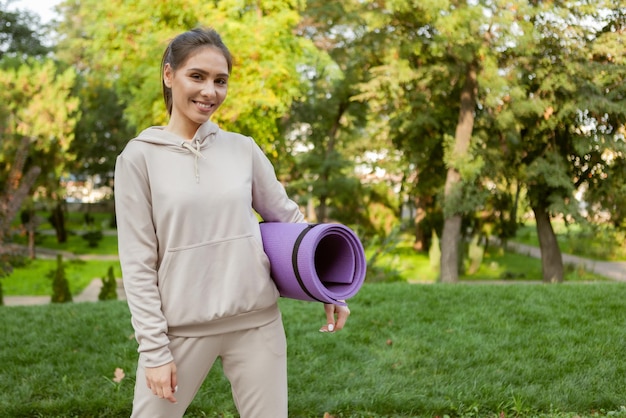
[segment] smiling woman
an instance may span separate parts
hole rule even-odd
[[[286,339],[278,303],[279,292],[270,275],[270,261],[264,252],[258,215],[266,222],[303,223],[304,218],[296,202],[289,198],[284,187],[277,179],[273,166],[252,137],[224,130],[210,120],[226,98],[233,57],[214,29],[197,28],[175,36],[164,51],[161,68],[163,97],[170,117],[167,126],[150,126],[128,143],[117,159],[115,175],[115,201],[120,259],[125,290],[140,354],[135,386],[132,418],[182,417],[217,358],[221,358],[222,369],[231,382],[236,407],[242,417],[287,418],[287,382]],[[349,314],[348,306],[328,304],[321,306],[326,316],[326,329],[340,330]]]

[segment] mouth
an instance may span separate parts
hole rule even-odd
[[[215,107],[215,105],[211,103],[209,103],[198,101],[192,101],[200,111],[204,112],[208,112],[212,111]]]

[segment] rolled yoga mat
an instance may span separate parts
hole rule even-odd
[[[341,224],[324,223],[320,224],[264,222],[260,224],[264,249],[271,263],[271,275],[282,297],[308,301],[316,301],[343,305],[340,301],[348,299],[357,293],[365,279],[366,263],[363,247],[355,233],[349,228]]]

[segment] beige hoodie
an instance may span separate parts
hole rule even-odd
[[[161,366],[172,360],[168,335],[185,336],[202,336],[256,327],[269,323],[279,315],[277,305],[278,292],[269,275],[269,261],[263,250],[257,214],[265,221],[290,222],[303,222],[304,218],[296,203],[290,200],[276,178],[273,166],[251,138],[221,130],[210,121],[200,126],[191,142],[157,127],[151,127],[129,142],[117,159],[115,175],[115,197],[120,259],[125,290],[142,359],[147,367]]]

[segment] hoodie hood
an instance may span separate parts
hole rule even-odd
[[[186,139],[166,130],[164,126],[156,126],[150,127],[142,131],[134,140],[159,145],[171,147],[172,151],[188,152],[187,147],[183,147],[182,143],[192,143],[194,148],[200,150],[207,148],[211,143],[219,131],[219,126],[209,120],[199,127],[194,136],[191,140]]]
[[[139,141],[161,146],[165,146],[169,150],[176,152],[190,153],[194,155],[194,166],[196,182],[199,182],[198,158],[205,159],[207,158],[200,152],[211,145],[219,131],[219,127],[211,121],[207,121],[199,127],[192,139],[188,140],[166,130],[164,126],[154,126],[146,129],[139,134],[133,141]]]

